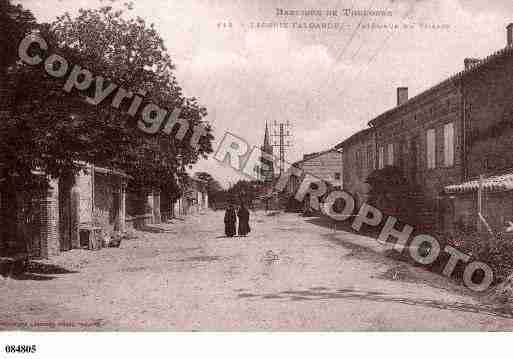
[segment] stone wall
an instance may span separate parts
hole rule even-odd
[[[80,195],[79,215],[80,223],[84,224],[88,224],[92,223],[92,178],[90,172],[81,172],[76,179],[76,185],[78,188]]]
[[[494,231],[501,232],[505,230],[505,224],[509,221],[513,221],[513,192],[488,192],[484,191],[482,201],[482,215]],[[453,203],[454,209],[451,211],[447,211],[447,221],[448,228],[455,229],[461,229],[474,230],[477,228],[478,210],[478,204],[477,193],[476,191],[460,195],[456,195],[453,199]]]
[[[375,143],[373,131],[367,131],[355,139],[343,145],[343,189],[353,195],[355,202],[357,208],[367,201],[370,188],[366,181],[369,175],[375,168]]]
[[[513,163],[513,56],[511,55],[488,65],[475,74],[468,75],[463,82],[463,87],[468,127],[469,150],[468,161],[468,176],[472,178],[484,174],[498,172],[505,169],[512,169]]]
[[[121,185],[118,177],[106,174],[96,173],[94,177],[94,195],[93,218],[95,225],[102,227],[105,231],[109,232],[117,230],[120,202],[119,204],[120,197],[118,197],[120,194]]]
[[[380,146],[384,148],[384,163],[388,163],[387,145],[392,143],[394,150],[393,165],[400,167],[410,182],[416,184],[419,192],[426,198],[426,204],[429,210],[435,210],[438,200],[446,185],[462,182],[464,172],[462,159],[463,147],[463,139],[461,99],[461,94],[457,84],[450,82],[439,87],[429,90],[390,114],[387,118],[381,119],[376,126],[376,137],[377,157]],[[450,167],[444,167],[444,125],[451,122],[454,124],[454,165]],[[429,169],[427,165],[427,132],[430,128],[435,130],[435,142],[436,164],[435,168]]]

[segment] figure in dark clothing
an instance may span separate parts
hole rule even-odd
[[[245,236],[250,232],[249,219],[250,214],[248,210],[243,203],[241,206],[237,214],[239,219],[238,230],[238,235],[241,236]]]
[[[236,233],[236,225],[237,217],[236,212],[234,206],[230,204],[225,213],[224,219],[225,227],[225,233],[227,237],[233,237]]]

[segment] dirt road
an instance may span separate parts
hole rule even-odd
[[[369,239],[330,228],[317,218],[303,218],[295,214],[267,215],[263,212],[252,213],[251,224],[253,230],[247,238],[223,238],[222,212],[212,212],[153,227],[137,233],[139,238],[123,242],[120,249],[104,249],[100,251],[73,250],[51,260],[32,266],[30,272],[17,279],[0,279],[2,294],[0,301],[0,329],[63,330],[376,330],[513,330],[513,317],[479,303],[471,293],[447,279],[386,258],[357,244]]]

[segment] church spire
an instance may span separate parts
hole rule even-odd
[[[269,134],[267,120],[266,122],[265,131],[263,147],[265,148],[263,149],[269,149],[271,146],[269,138]]]
[[[261,157],[261,161],[264,166],[259,172],[259,179],[265,182],[272,182],[274,177],[274,167],[272,157],[266,156]],[[269,131],[267,122],[266,122],[264,138],[263,144],[261,148],[261,151],[266,154],[272,156],[273,152],[273,147],[270,140]]]

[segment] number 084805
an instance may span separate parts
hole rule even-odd
[[[5,352],[8,353],[36,353],[36,345],[6,345],[5,348]]]

